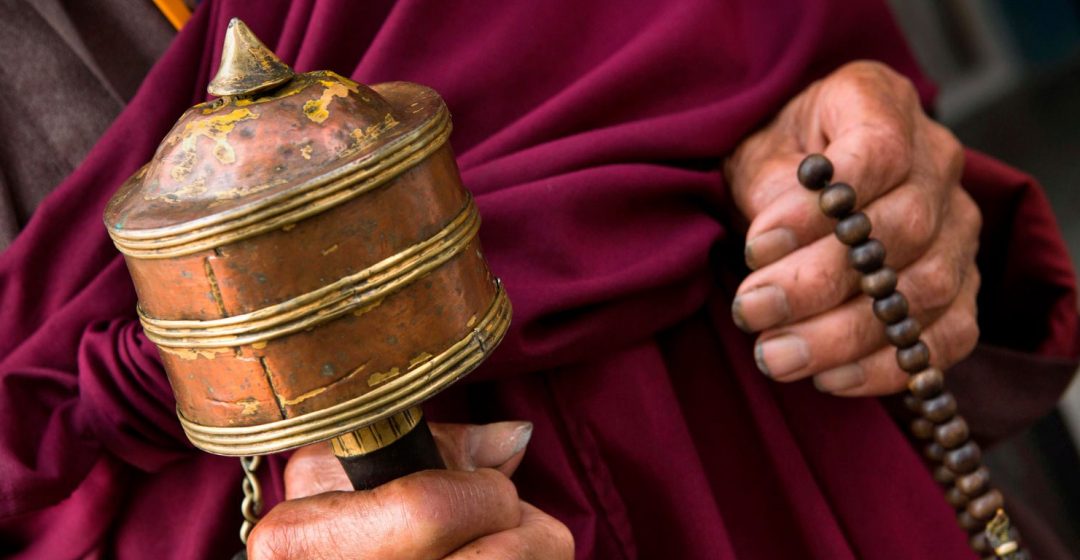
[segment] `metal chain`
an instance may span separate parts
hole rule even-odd
[[[246,456],[239,458],[244,472],[244,478],[242,482],[243,498],[241,508],[244,521],[240,529],[240,539],[246,547],[248,537],[256,524],[259,520],[263,505],[262,491],[256,472],[261,462],[261,456]]]

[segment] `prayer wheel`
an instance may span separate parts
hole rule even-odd
[[[178,416],[188,437],[200,449],[220,455],[265,455],[329,439],[357,489],[370,487],[413,471],[442,465],[419,409],[421,403],[480,364],[500,342],[510,322],[511,308],[506,294],[485,263],[477,236],[480,221],[477,208],[462,184],[449,143],[450,116],[439,94],[426,87],[404,81],[365,86],[329,71],[295,73],[260,42],[242,22],[234,19],[227,30],[220,69],[207,90],[218,98],[185,111],[148,163],[120,187],[106,208],[104,220],[116,247],[123,253],[139,298],[138,313],[147,337],[156,344],[176,397]]]

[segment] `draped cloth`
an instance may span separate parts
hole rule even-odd
[[[0,261],[0,550],[14,558],[226,558],[237,549],[241,470],[236,460],[202,454],[186,443],[174,414],[172,396],[153,345],[144,337],[134,315],[135,296],[123,264],[100,222],[104,204],[113,191],[146,160],[180,113],[205,97],[228,19],[238,15],[275,51],[298,70],[331,69],[365,83],[405,79],[435,87],[455,115],[454,145],[465,182],[481,207],[484,252],[516,305],[510,334],[489,362],[430,404],[433,418],[466,421],[525,418],[535,424],[533,441],[515,480],[523,497],[565,522],[575,534],[579,558],[973,559],[965,537],[913,448],[878,399],[841,399],[819,393],[807,382],[775,384],[756,371],[750,337],[735,329],[728,310],[740,276],[742,239],[719,165],[723,156],[804,87],[850,59],[881,59],[914,80],[926,100],[931,93],[882,3],[814,0],[707,0],[494,2],[348,1],[251,2],[206,0],[148,76],[135,96],[78,170],[49,197]],[[963,182],[984,210],[982,327],[985,342],[1010,353],[1024,369],[997,372],[989,359],[980,373],[1018,396],[1028,411],[1050,407],[1078,351],[1074,275],[1045,198],[1029,178],[980,154],[969,153]],[[275,456],[261,472],[269,507],[281,498],[283,457]],[[1021,426],[1000,414],[987,434],[1000,435]]]

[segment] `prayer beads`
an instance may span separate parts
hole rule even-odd
[[[874,314],[884,324],[886,337],[896,349],[897,366],[911,375],[904,401],[908,409],[917,416],[909,425],[916,440],[926,441],[922,453],[932,465],[934,479],[946,488],[946,499],[957,511],[957,522],[970,533],[970,545],[980,556],[1010,560],[1028,559],[1027,553],[1017,546],[1018,537],[1003,512],[1004,499],[1001,493],[990,485],[989,471],[983,466],[981,448],[971,439],[969,425],[958,413],[955,397],[946,390],[942,371],[931,366],[930,348],[920,339],[922,327],[910,314],[907,298],[897,289],[897,272],[885,265],[886,251],[881,241],[870,237],[873,225],[865,213],[857,211],[857,192],[847,183],[831,183],[834,171],[832,163],[822,154],[811,154],[802,161],[797,172],[798,181],[809,190],[819,191],[818,200],[822,214],[838,220],[834,230],[837,239],[848,247],[849,264],[862,274],[860,288],[871,300]]]

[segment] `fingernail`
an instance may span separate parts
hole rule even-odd
[[[865,373],[862,367],[858,364],[848,364],[829,370],[825,371],[814,376],[814,385],[820,391],[827,393],[831,393],[840,392],[860,386],[866,382]]]
[[[769,285],[757,288],[736,297],[732,305],[732,317],[737,326],[746,332],[757,332],[778,325],[787,319],[789,315],[789,309],[785,293],[781,288]]]
[[[785,335],[760,342],[755,348],[755,359],[760,370],[765,374],[774,378],[781,378],[794,372],[806,366],[809,362],[809,352],[807,344],[801,337],[794,335]]]
[[[467,447],[469,455],[473,464],[476,468],[492,468],[500,466],[525,449],[531,438],[533,427],[532,422],[514,421],[510,421],[474,426],[470,430]]]
[[[795,250],[798,245],[796,237],[793,231],[787,228],[778,228],[761,234],[747,241],[744,251],[745,260],[748,267],[755,270],[776,261]]]

